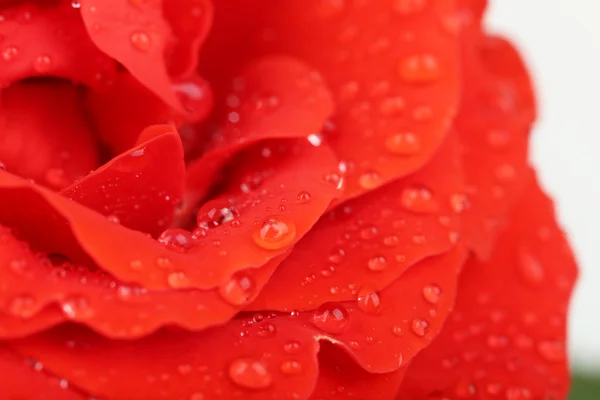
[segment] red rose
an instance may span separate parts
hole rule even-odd
[[[0,398],[5,399],[457,399],[564,399],[569,385],[565,348],[565,319],[576,266],[564,236],[555,221],[552,203],[542,192],[527,159],[529,132],[536,113],[530,79],[516,50],[506,40],[487,34],[480,24],[485,0],[31,0],[0,0],[0,159],[6,168],[0,174]]]

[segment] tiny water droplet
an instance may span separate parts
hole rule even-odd
[[[296,341],[289,341],[291,342],[287,342],[284,346],[284,351],[289,354],[295,354],[299,352],[300,348],[300,343]]]
[[[394,325],[392,328],[392,333],[396,336],[401,337],[399,336],[403,336],[403,330],[401,326],[399,325]]]
[[[296,375],[302,372],[302,367],[300,363],[296,361],[283,361],[280,367],[281,372],[286,375]]]
[[[332,302],[328,302],[320,306],[313,314],[312,322],[318,328],[328,333],[337,334],[343,332],[347,327],[349,320],[348,311],[340,304]]]
[[[559,341],[542,341],[537,344],[537,348],[538,352],[542,358],[549,362],[559,362],[564,360],[566,356],[565,346],[563,342]]]
[[[439,78],[441,74],[441,70],[437,58],[431,54],[420,54],[416,55],[410,56],[401,61],[399,65],[399,74],[405,81],[413,83],[424,83],[433,81]]]
[[[168,257],[162,256],[160,257],[158,257],[156,261],[158,267],[162,269],[169,269],[173,267],[173,265],[171,261]]]
[[[408,132],[403,133],[398,133],[388,137],[385,141],[385,146],[388,151],[395,155],[402,156],[411,156],[416,154],[420,149],[420,144],[418,139],[415,134]]]
[[[294,241],[296,237],[296,228],[294,223],[286,217],[280,216],[273,216],[266,219],[258,229],[253,234],[254,242],[261,248],[269,250],[277,250],[291,245]]]
[[[379,256],[372,257],[368,262],[368,268],[372,271],[378,272],[383,270],[387,267],[388,263],[387,258],[384,256],[379,255]]]
[[[364,312],[368,314],[378,314],[380,307],[380,298],[378,294],[373,287],[365,286],[359,290],[357,298],[357,303],[359,308]]]
[[[32,296],[28,295],[22,295],[14,298],[10,301],[9,306],[9,312],[13,315],[20,318],[29,318],[35,315],[37,311],[37,302]]]
[[[530,252],[522,248],[517,255],[517,265],[521,276],[526,283],[532,286],[536,286],[543,282],[545,277],[545,271],[543,266],[538,258]]]
[[[1,54],[4,61],[8,62],[12,61],[18,56],[19,52],[18,48],[14,46],[9,46],[2,50]]]
[[[174,273],[170,273],[167,277],[167,282],[171,288],[186,288],[190,286],[190,282],[189,279],[184,272],[172,272]]]
[[[39,73],[43,73],[48,71],[50,68],[52,63],[52,59],[47,55],[41,55],[35,58],[33,65],[34,69]]]
[[[378,173],[374,171],[369,171],[371,172],[366,172],[361,175],[359,179],[359,184],[363,189],[368,190],[374,189],[378,187],[382,182],[382,178]]]
[[[441,294],[441,289],[436,285],[428,285],[424,287],[423,288],[423,295],[426,301],[430,303],[431,304],[436,304],[439,302]]]
[[[305,191],[302,191],[298,193],[297,198],[298,202],[301,203],[307,203],[309,202],[311,198],[311,194],[309,192]]]
[[[130,261],[130,268],[134,270],[140,270],[144,268],[143,264],[141,260],[134,260]]]
[[[439,205],[433,196],[433,194],[428,189],[421,187],[410,187],[404,189],[400,197],[400,205],[405,209],[412,212],[422,214],[431,214],[437,212],[439,209]]]
[[[219,287],[219,293],[225,301],[232,305],[241,305],[245,304],[254,296],[256,288],[255,284],[252,278],[242,272],[236,272],[229,281]]]
[[[133,47],[140,51],[145,52],[149,51],[151,47],[151,39],[147,32],[137,30],[132,32],[130,36],[130,40]]]
[[[429,322],[423,319],[414,319],[411,324],[411,329],[414,334],[420,337],[423,337],[426,333],[429,327]]]
[[[229,371],[229,376],[235,384],[242,387],[252,389],[267,389],[273,382],[273,378],[264,362],[248,358],[242,358],[234,361],[230,364]]]

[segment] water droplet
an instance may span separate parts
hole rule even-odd
[[[250,276],[246,275],[242,272],[238,272],[233,275],[229,281],[219,287],[219,292],[222,298],[231,305],[241,305],[245,304],[254,296],[256,288],[253,280]]]
[[[379,106],[379,111],[382,116],[388,117],[393,116],[399,114],[404,110],[406,106],[406,102],[404,98],[397,96],[393,97],[390,97],[383,100],[382,101]],[[389,150],[393,152],[393,150]],[[387,148],[387,141],[386,146]]]
[[[185,252],[190,250],[194,245],[194,240],[191,233],[186,230],[178,228],[170,228],[166,230],[159,236],[158,241],[169,249],[181,252]]]
[[[372,171],[368,172],[362,174],[359,179],[359,184],[362,188],[366,190],[370,190],[375,188],[381,185],[382,181],[381,176],[376,172]]]
[[[258,246],[264,249],[271,250],[275,250],[287,247],[293,243],[296,237],[296,228],[294,223],[290,220],[281,216],[273,216],[265,220],[259,228],[253,234],[253,239]]]
[[[190,287],[190,283],[189,279],[184,272],[172,272],[174,273],[170,273],[167,277],[167,282],[171,288],[185,288]]]
[[[20,318],[30,318],[35,315],[38,310],[37,303],[33,297],[29,295],[21,295],[13,298],[9,305],[9,312],[13,315]]]
[[[372,258],[368,261],[368,268],[372,271],[378,272],[383,270],[388,266],[387,257],[379,255],[381,256],[376,256]]]
[[[79,9],[81,5],[79,0],[72,0],[71,3],[71,7],[77,9]]]
[[[158,267],[162,269],[169,269],[173,267],[173,265],[171,261],[168,257],[162,256],[163,257],[158,257],[156,261]]]
[[[359,308],[364,312],[368,314],[378,314],[380,307],[380,298],[374,288],[369,286],[365,286],[359,290],[357,298],[357,303]]]
[[[362,229],[360,233],[361,238],[365,240],[370,240],[376,237],[379,233],[379,231],[377,227],[373,226],[369,226]]]
[[[88,302],[85,298],[78,296],[68,298],[61,302],[61,308],[63,312],[68,318],[72,319],[76,318],[81,319],[90,318],[95,314],[94,311],[90,306]]]
[[[240,215],[236,207],[227,200],[217,199],[206,204],[201,208],[206,211],[200,211],[197,216],[197,224],[200,228],[207,229],[214,228],[227,223],[231,222]]]
[[[511,388],[507,388],[505,394],[506,400],[528,400],[532,399],[531,393],[528,389],[519,387],[509,387]]]
[[[383,240],[384,245],[388,246],[389,247],[394,247],[398,245],[400,241],[399,237],[395,235],[389,235],[391,236],[386,236]]]
[[[298,202],[301,203],[307,203],[309,202],[311,198],[311,194],[309,192],[305,191],[302,191],[298,193],[297,198]]]
[[[300,363],[296,361],[283,361],[280,367],[281,372],[286,375],[296,375],[302,372],[302,367]]]
[[[347,326],[349,321],[349,316],[347,311],[341,304],[330,302],[322,305],[314,312],[312,320],[314,325],[318,328],[328,333],[337,334],[343,332]]]
[[[18,48],[17,48],[13,46],[9,46],[2,50],[1,54],[4,61],[8,62],[12,61],[18,56],[19,52]]]
[[[263,338],[272,337],[276,334],[277,330],[274,324],[267,322],[262,324],[258,326],[257,334],[258,336]]]
[[[414,319],[411,324],[411,329],[414,334],[421,337],[425,335],[429,327],[429,322],[423,319]]]
[[[420,144],[418,139],[416,135],[409,132],[403,133],[398,133],[388,137],[385,141],[385,146],[388,151],[395,155],[404,156],[411,156],[417,153],[420,149]]]
[[[248,358],[241,358],[232,362],[229,368],[229,376],[235,384],[245,388],[254,389],[266,389],[273,383],[273,379],[264,362]]]
[[[151,41],[150,37],[147,32],[137,30],[131,33],[130,39],[131,43],[137,50],[145,52],[149,51],[151,47]]]
[[[284,351],[289,354],[295,354],[299,352],[300,348],[300,343],[296,341],[290,341],[284,345]]]
[[[423,295],[426,301],[430,303],[431,304],[436,304],[439,302],[441,294],[441,289],[436,285],[428,285],[424,287],[423,288]]]
[[[399,336],[403,336],[403,330],[401,326],[399,325],[394,325],[392,328],[392,333],[396,336],[401,337]]]
[[[549,362],[559,362],[564,360],[566,356],[565,347],[564,343],[560,341],[542,341],[537,344],[537,349],[540,355],[544,359]]]
[[[42,73],[47,72],[50,68],[52,63],[52,59],[47,55],[41,55],[37,57],[36,58],[33,64],[34,69],[39,73]]]
[[[470,381],[462,379],[455,384],[454,391],[456,395],[460,398],[466,398],[474,396],[476,393],[476,388],[474,384]]]
[[[130,268],[134,270],[139,270],[143,269],[143,265],[142,261],[138,260],[133,260],[131,261],[130,262]]]
[[[112,223],[119,224],[120,224],[120,220],[118,216],[112,214],[107,216],[107,220]]]
[[[431,82],[439,78],[441,74],[440,66],[436,57],[431,54],[421,54],[410,56],[402,60],[399,65],[399,73],[402,78],[408,82],[419,83]]]
[[[501,349],[507,347],[509,343],[509,339],[505,336],[497,335],[489,335],[487,339],[487,344],[490,348],[495,349]]]
[[[426,0],[394,0],[393,7],[395,11],[402,15],[410,15],[415,13],[420,12],[424,9],[427,3]]]
[[[415,213],[430,214],[437,212],[439,210],[439,206],[432,194],[428,189],[420,187],[410,187],[404,189],[400,197],[400,205],[407,210]]]
[[[532,286],[536,286],[543,282],[545,277],[545,271],[539,259],[530,252],[524,249],[518,252],[517,259],[517,265],[521,276],[526,283]]]
[[[458,214],[459,213],[463,212],[465,210],[469,207],[469,203],[468,199],[466,195],[461,193],[455,193],[450,196],[450,204],[453,211]]]

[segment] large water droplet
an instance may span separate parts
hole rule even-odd
[[[414,334],[421,337],[425,335],[429,327],[429,322],[423,319],[414,319],[411,324],[411,329]]]
[[[169,249],[181,252],[185,252],[190,250],[194,245],[194,240],[191,233],[186,230],[178,228],[170,228],[166,230],[159,236],[158,241],[164,245]]]
[[[431,304],[436,304],[439,302],[441,295],[441,289],[436,285],[426,285],[428,286],[423,287],[423,295],[426,301],[430,303]]]
[[[33,66],[36,72],[40,73],[44,73],[48,71],[50,68],[52,64],[52,59],[47,55],[39,55],[34,61]]]
[[[227,200],[221,199],[217,199],[205,204],[197,216],[197,224],[200,228],[207,229],[213,228],[231,222],[240,215],[236,207]]]
[[[266,389],[273,383],[273,379],[264,362],[249,358],[241,358],[231,362],[229,369],[229,376],[235,384],[245,388],[254,389]]]
[[[314,325],[318,328],[328,333],[337,334],[343,332],[347,327],[349,320],[349,316],[347,311],[341,304],[330,302],[322,305],[314,312],[312,320]]]
[[[385,141],[385,146],[388,151],[395,155],[404,156],[411,156],[417,153],[420,149],[420,144],[418,139],[416,135],[409,132],[403,133],[398,133],[388,137]]]
[[[368,262],[367,264],[368,268],[372,271],[378,272],[383,270],[387,267],[388,263],[387,258],[384,256],[379,255],[379,256],[372,257]]]
[[[140,51],[146,52],[150,50],[151,46],[151,39],[147,32],[137,30],[131,33],[130,40],[133,47]]]
[[[239,306],[245,304],[254,296],[256,288],[255,284],[252,278],[242,272],[236,272],[231,278],[231,279],[219,287],[219,293],[224,300],[230,304]]]
[[[294,223],[290,220],[282,216],[274,216],[266,219],[258,229],[253,234],[253,238],[256,244],[263,249],[272,250],[280,249],[288,246],[292,244],[296,237],[296,228]]]
[[[380,298],[378,294],[373,287],[369,286],[365,286],[359,290],[357,297],[357,304],[360,309],[364,312],[368,314],[377,314],[380,309]]]
[[[421,54],[410,56],[402,60],[399,65],[399,73],[402,78],[408,82],[421,83],[430,82],[438,79],[441,74],[440,66],[436,57],[431,54]]]
[[[416,213],[429,214],[437,212],[439,209],[439,205],[433,196],[433,194],[428,189],[421,187],[410,187],[404,189],[400,197],[400,205],[407,210]]]

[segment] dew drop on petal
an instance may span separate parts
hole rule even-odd
[[[286,361],[285,361],[280,365],[280,369],[283,374],[288,375],[296,375],[302,372],[302,367],[300,363],[296,361],[290,360]]]
[[[190,250],[194,245],[194,240],[191,233],[189,231],[179,228],[170,228],[166,230],[159,236],[158,241],[169,249],[181,252],[185,252]]]
[[[13,298],[10,302],[8,308],[9,312],[13,315],[17,317],[24,318],[29,318],[33,316],[37,311],[37,302],[32,296],[28,295],[21,295]]]
[[[422,319],[414,319],[411,323],[411,329],[414,334],[420,337],[424,336],[429,328],[429,324],[426,320]]]
[[[41,55],[35,58],[33,65],[34,69],[39,73],[43,73],[47,72],[50,68],[52,64],[52,59],[47,55]]]
[[[294,223],[290,220],[282,216],[273,216],[268,218],[257,228],[253,234],[254,242],[261,248],[269,250],[275,250],[287,247],[293,243],[296,237],[296,228]]]
[[[302,191],[298,193],[297,197],[297,201],[302,204],[307,203],[309,202],[311,198],[311,194],[309,192],[305,191]]]
[[[403,190],[400,199],[400,205],[405,209],[414,213],[427,214],[431,214],[437,212],[439,209],[439,205],[432,193],[428,189],[421,187],[408,187]]]
[[[436,285],[428,285],[424,287],[423,288],[423,296],[426,301],[431,304],[436,304],[439,302],[441,294],[441,289]]]
[[[378,314],[380,307],[380,298],[378,294],[373,287],[365,286],[359,290],[357,297],[357,304],[360,309],[367,314]]]
[[[300,348],[300,343],[296,341],[289,341],[291,342],[287,342],[284,346],[284,351],[289,354],[296,354],[299,352]]]
[[[381,255],[373,257],[368,261],[367,265],[369,270],[376,272],[378,272],[383,270],[387,267],[388,263],[387,258],[384,256]]]
[[[229,304],[238,306],[245,304],[254,296],[256,289],[255,283],[251,277],[241,272],[236,272],[230,279],[219,287],[219,293],[224,300]]]
[[[167,277],[167,282],[170,287],[175,288],[185,288],[190,286],[190,282],[188,277],[182,272],[172,272],[174,273],[170,273]]]
[[[4,48],[0,53],[3,60],[7,62],[11,62],[12,61],[18,56],[19,52],[18,48],[17,48],[13,46],[11,46]]]
[[[237,218],[240,214],[236,207],[228,201],[218,199],[220,200],[215,200],[206,204],[202,207],[205,211],[199,212],[197,216],[197,224],[200,228],[209,229],[231,222]]]
[[[242,358],[234,360],[230,365],[228,372],[231,379],[234,383],[241,387],[251,389],[267,389],[273,382],[273,378],[271,374],[268,370],[264,362],[248,358]]]
[[[363,189],[368,190],[374,189],[381,185],[382,181],[381,176],[377,172],[372,171],[366,172],[362,174],[359,178],[359,184]]]
[[[402,60],[399,65],[399,74],[405,81],[413,83],[424,83],[433,81],[439,78],[441,74],[441,70],[437,58],[431,54],[419,54],[410,56]]]
[[[407,131],[406,133],[398,133],[388,137],[385,141],[384,145],[389,152],[395,155],[402,156],[411,156],[416,154],[420,149],[420,144],[418,139],[416,135]]]
[[[149,51],[151,47],[151,41],[150,37],[147,32],[137,30],[132,32],[130,36],[130,40],[133,47],[140,51],[145,52]]]
[[[313,314],[312,322],[318,328],[328,333],[337,334],[343,332],[347,327],[349,320],[348,311],[340,304],[333,302],[329,302],[320,306]]]

